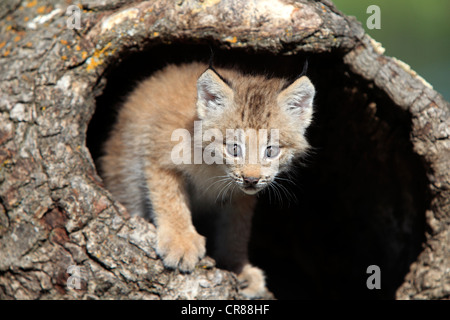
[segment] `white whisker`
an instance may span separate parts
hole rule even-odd
[[[272,182],[274,187],[275,187],[279,190],[280,194],[282,192],[286,197],[288,201],[288,204],[290,204],[290,202],[297,202],[297,199],[294,193],[292,192],[282,184],[274,180]]]
[[[295,183],[292,179],[288,179],[292,177],[288,176],[288,178],[282,178],[277,176],[273,179],[278,180],[285,181],[292,184],[296,184]]]

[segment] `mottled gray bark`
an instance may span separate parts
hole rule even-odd
[[[351,70],[350,77],[358,77],[386,94],[392,103],[409,113],[412,120],[410,138],[414,152],[426,162],[427,188],[431,198],[426,213],[426,238],[423,249],[396,293],[398,299],[442,299],[450,297],[449,253],[450,233],[450,155],[449,104],[422,79],[400,61],[383,55],[382,49],[364,32],[359,23],[337,11],[329,1],[209,1],[156,1],[128,3],[120,0],[104,1],[80,1],[81,30],[67,28],[66,1],[14,1],[0,2],[0,299],[6,299],[105,298],[124,299],[239,299],[237,279],[232,273],[215,268],[211,258],[205,258],[193,274],[182,274],[164,269],[154,250],[155,233],[152,225],[137,217],[130,218],[121,205],[104,189],[85,141],[88,124],[96,108],[96,97],[103,92],[106,69],[119,63],[122,56],[161,44],[184,43],[214,43],[224,50],[243,50],[247,53],[269,53],[275,56],[328,53],[340,57],[340,63]],[[80,288],[67,287],[71,265],[80,266]]]

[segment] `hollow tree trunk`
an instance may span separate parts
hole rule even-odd
[[[130,218],[123,207],[104,188],[91,156],[95,151],[86,147],[86,132],[97,105],[96,98],[104,92],[108,74],[132,53],[151,52],[161,46],[187,45],[193,47],[212,43],[226,56],[235,57],[268,56],[282,65],[284,58],[309,56],[316,65],[310,66],[319,86],[317,102],[319,123],[332,124],[331,114],[346,123],[334,123],[335,133],[350,127],[363,135],[359,136],[361,148],[350,152],[355,158],[360,152],[366,156],[356,167],[346,168],[345,146],[356,137],[344,137],[329,148],[336,165],[320,157],[309,173],[316,182],[315,174],[323,169],[330,174],[345,169],[353,179],[346,190],[341,190],[343,210],[374,233],[388,231],[386,260],[407,256],[411,263],[402,267],[406,276],[395,288],[395,297],[401,299],[442,299],[450,297],[450,153],[449,104],[422,79],[399,60],[384,56],[381,46],[365,34],[359,23],[337,11],[330,1],[232,1],[159,1],[127,3],[121,0],[103,1],[80,1],[80,5],[66,15],[67,1],[27,1],[13,0],[0,2],[0,299],[70,298],[239,299],[238,284],[233,274],[216,268],[211,258],[205,258],[192,274],[182,274],[164,269],[154,250],[156,229],[138,216]],[[345,77],[348,84],[324,82],[327,67]],[[290,240],[300,257],[310,257],[294,235]],[[306,265],[302,270],[313,284],[321,278]],[[333,140],[321,139],[320,126],[312,129],[313,140],[325,144]],[[373,179],[372,188],[356,176],[362,172]],[[368,211],[375,220],[371,227],[365,218],[355,214]],[[313,232],[317,238],[330,230],[319,225]],[[333,103],[339,106],[350,105],[349,109],[324,108]],[[413,242],[421,249],[416,253],[406,247]],[[398,150],[397,140],[405,144],[405,154]],[[394,196],[384,193],[380,186],[391,188]],[[373,192],[378,198],[369,198],[365,193]],[[81,18],[78,30],[76,23],[77,12]],[[271,254],[269,244],[264,252]],[[338,97],[334,103],[331,93]]]

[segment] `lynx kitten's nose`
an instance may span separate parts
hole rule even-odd
[[[244,182],[245,184],[253,186],[257,184],[259,180],[259,178],[253,177],[243,177]]]

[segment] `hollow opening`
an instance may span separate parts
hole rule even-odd
[[[394,298],[396,289],[401,285],[410,265],[421,251],[425,230],[425,211],[429,204],[425,166],[420,157],[414,153],[409,137],[411,128],[410,115],[394,104],[385,94],[370,83],[351,73],[343,63],[340,53],[308,55],[309,66],[308,75],[317,89],[314,122],[306,133],[314,150],[297,169],[295,175],[295,184],[284,184],[296,200],[284,197],[282,203],[274,198],[261,197],[254,217],[250,253],[251,262],[265,270],[269,289],[280,299],[315,298]],[[174,45],[153,47],[146,51],[132,54],[109,68],[106,74],[107,84],[97,102],[97,109],[88,127],[87,144],[95,161],[100,155],[102,146],[114,121],[117,108],[136,83],[167,64],[202,60],[207,62],[210,50],[206,45]],[[219,65],[233,65],[247,72],[293,77],[302,71],[305,56],[272,56],[268,54],[249,54],[242,51],[229,51],[215,50],[215,62]],[[381,289],[368,289],[366,282],[371,275],[366,271],[369,265],[379,265],[381,273]]]

